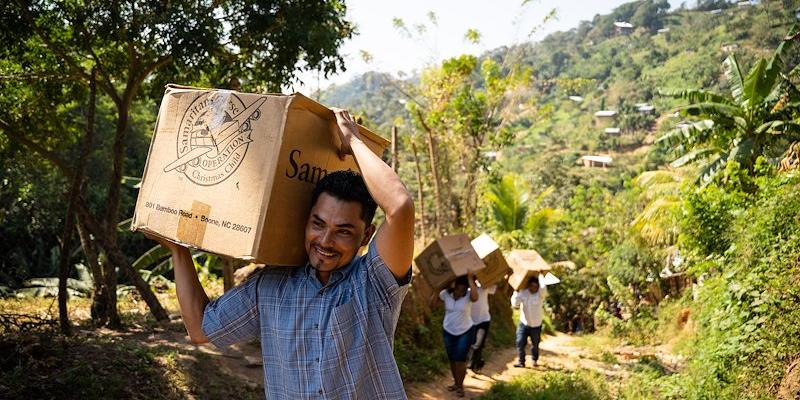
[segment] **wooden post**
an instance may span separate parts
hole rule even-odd
[[[399,167],[398,162],[398,157],[397,134],[397,127],[392,125],[391,134],[391,166],[394,171],[397,172]]]
[[[234,269],[235,260],[228,257],[223,257],[223,281],[224,291],[226,292],[231,289],[234,285]]]

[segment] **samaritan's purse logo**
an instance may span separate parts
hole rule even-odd
[[[228,92],[212,92],[194,100],[184,114],[179,127],[177,139],[177,159],[163,168],[165,172],[176,170],[198,185],[211,186],[220,183],[234,173],[242,162],[252,140],[250,136],[252,132],[251,121],[257,120],[260,116],[259,108],[267,99],[260,98],[248,106],[235,94]]]

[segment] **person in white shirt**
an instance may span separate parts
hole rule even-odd
[[[539,344],[541,336],[541,330],[543,318],[543,306],[547,293],[546,285],[541,282],[542,276],[540,273],[537,277],[533,277],[529,279],[527,288],[519,292],[514,292],[511,299],[512,307],[517,308],[522,307],[520,314],[520,321],[516,333],[516,343],[519,355],[518,363],[514,367],[524,368],[527,342],[529,337],[532,344],[531,353],[534,367],[538,365],[539,353]]]
[[[445,306],[445,316],[443,322],[443,332],[445,348],[450,362],[451,370],[454,380],[454,384],[448,387],[448,391],[455,391],[459,397],[464,397],[463,382],[466,372],[467,353],[473,341],[471,311],[472,303],[478,299],[478,293],[473,272],[465,276],[458,277],[451,288],[443,290],[438,294]]]
[[[488,336],[491,317],[488,296],[492,295],[496,292],[497,284],[484,287],[478,284],[477,291],[479,299],[472,304],[471,316],[473,321],[473,330],[475,338],[474,342],[471,347],[468,359],[469,368],[478,373],[484,365],[484,361],[482,357],[482,351]]]

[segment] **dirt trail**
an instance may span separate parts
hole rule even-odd
[[[477,398],[486,392],[495,382],[508,381],[514,377],[532,371],[550,371],[584,369],[591,369],[602,373],[610,377],[624,378],[627,373],[623,368],[587,358],[588,354],[585,350],[572,344],[574,337],[558,332],[555,336],[546,336],[540,345],[540,353],[539,366],[532,368],[529,354],[528,357],[528,368],[515,368],[517,353],[515,348],[505,348],[493,353],[480,374],[476,374],[469,370],[464,382],[465,394],[467,399]],[[432,382],[419,385],[413,385],[407,389],[408,399],[422,400],[445,399],[458,399],[455,394],[447,391],[446,387],[452,383],[452,378],[449,373]]]
[[[175,325],[165,329],[158,328],[154,331],[149,331],[133,328],[123,332],[106,329],[100,329],[95,332],[86,330],[85,334],[92,335],[105,335],[149,347],[165,347],[180,350],[182,354],[178,357],[191,357],[197,353],[204,353],[211,356],[210,361],[219,369],[242,380],[247,385],[253,387],[263,387],[263,369],[260,356],[260,345],[256,342],[233,345],[225,349],[220,349],[210,344],[194,345],[189,339],[182,326]]]

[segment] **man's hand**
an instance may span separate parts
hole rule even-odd
[[[332,109],[336,117],[336,128],[338,128],[339,137],[341,141],[341,147],[339,153],[340,158],[344,158],[345,155],[351,155],[353,154],[351,146],[353,140],[361,140],[359,132],[358,126],[348,111],[343,109],[333,108]]]

